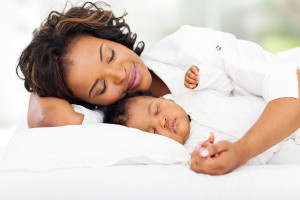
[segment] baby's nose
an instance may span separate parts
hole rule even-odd
[[[160,121],[161,125],[161,126],[163,129],[167,129],[168,125],[167,127],[167,118],[166,117],[162,117]]]

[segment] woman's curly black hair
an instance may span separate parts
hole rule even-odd
[[[29,45],[23,50],[16,68],[16,72],[19,77],[25,81],[25,88],[30,92],[34,92],[43,97],[56,97],[65,99],[71,103],[75,103],[84,105],[90,107],[89,105],[75,98],[66,84],[65,78],[67,71],[67,67],[70,63],[66,56],[73,40],[82,35],[88,35],[103,39],[110,40],[121,44],[133,50],[137,55],[141,54],[144,48],[144,42],[139,42],[134,49],[137,35],[132,33],[124,18],[128,14],[125,12],[121,17],[115,17],[112,11],[102,9],[109,6],[102,2],[87,2],[79,7],[72,7],[67,11],[60,12],[52,11],[44,22],[33,33],[33,38]],[[19,68],[24,76],[23,79],[19,73]]]

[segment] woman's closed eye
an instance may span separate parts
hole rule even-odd
[[[103,80],[102,86],[99,87],[103,89],[100,89],[98,93],[97,92],[97,96],[103,94],[106,90],[106,82],[107,81]]]
[[[111,63],[114,59],[115,55],[115,51],[113,49],[111,52],[111,56],[108,62],[109,63]]]

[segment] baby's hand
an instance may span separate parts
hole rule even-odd
[[[184,84],[186,88],[188,88],[192,89],[196,88],[199,83],[200,78],[199,78],[198,74],[199,70],[196,66],[193,65],[193,66],[189,68],[190,69],[186,72],[185,76],[185,80]]]

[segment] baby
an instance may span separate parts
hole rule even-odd
[[[173,101],[168,99],[154,97],[154,96],[148,93],[142,92],[136,92],[138,93],[128,94],[127,96],[111,106],[107,107],[105,111],[104,118],[104,123],[120,124],[129,127],[136,128],[148,132],[165,136],[170,138],[182,144],[184,144],[187,139],[189,135],[190,129],[190,119],[189,117],[182,107],[181,107]]]
[[[117,124],[139,129],[148,132],[165,136],[170,138],[182,144],[184,144],[188,138],[190,133],[190,124],[191,118],[180,105],[176,104],[173,100],[156,97],[150,93],[144,92],[128,93],[125,97],[112,105],[107,107],[104,111],[104,123]],[[185,76],[185,87],[192,89],[196,87],[199,82],[199,78],[198,74],[199,70],[196,66],[191,66]],[[202,144],[201,147],[196,148],[202,157],[205,157],[209,155],[209,151],[202,147],[207,147],[214,142],[214,134],[211,132],[209,139]]]
[[[183,108],[170,99],[158,98],[149,93],[141,92],[136,92],[138,93],[129,94],[124,98],[112,105],[106,108],[104,115],[104,123],[120,124],[125,126],[139,129],[148,132],[165,136],[170,138],[182,144],[184,144],[189,135],[190,129],[190,118]],[[199,81],[198,73],[199,69],[195,66],[192,66],[187,72],[185,78],[185,86],[192,89],[198,85]]]
[[[168,137],[182,144],[184,144],[188,138],[190,133],[190,122],[191,120],[189,116],[182,107],[177,104],[172,100],[161,98],[163,97],[158,98],[149,93],[142,92],[127,94],[125,98],[124,98],[112,105],[107,107],[104,111],[104,123],[117,124],[139,129],[148,132]],[[207,150],[214,142],[214,134],[211,132],[209,139],[200,146],[195,149],[194,155],[196,151],[202,158],[209,156],[209,151]]]

